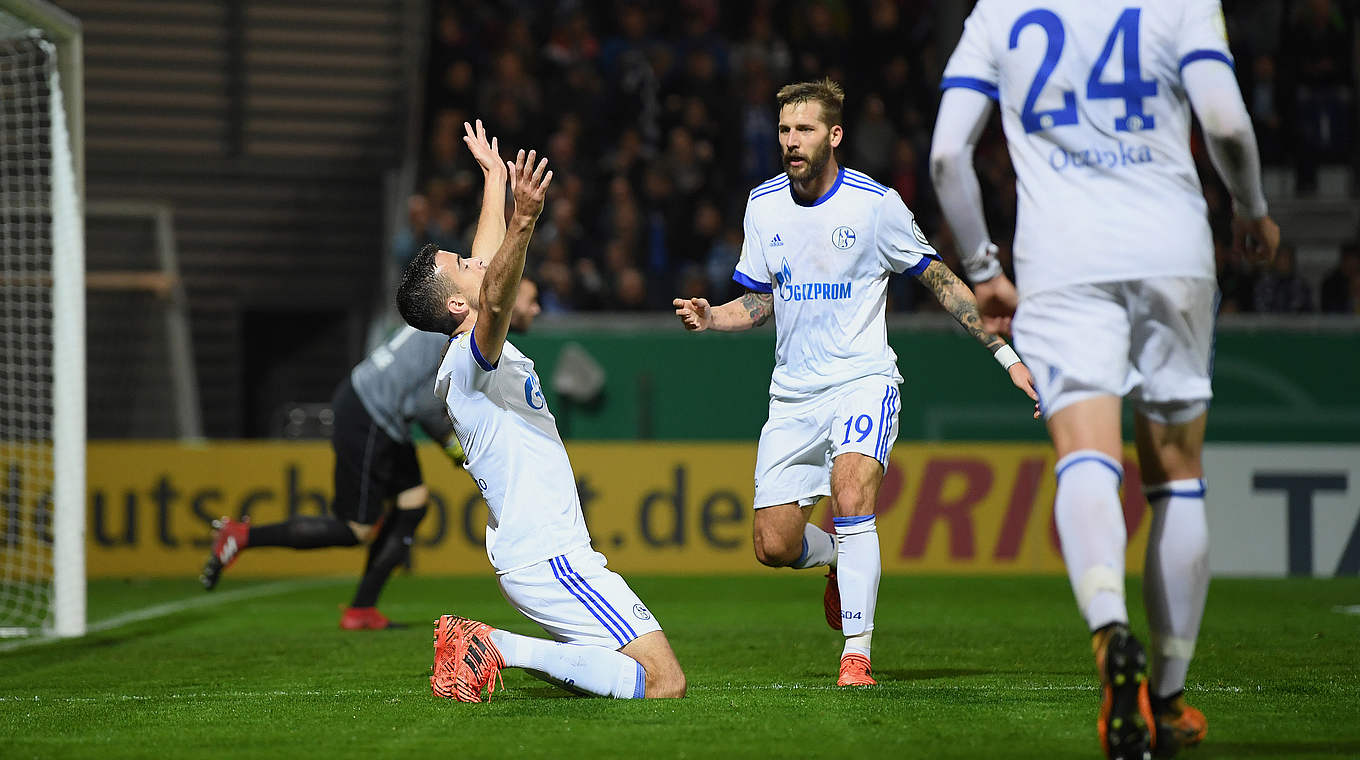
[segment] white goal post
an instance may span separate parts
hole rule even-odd
[[[86,440],[83,102],[81,28],[77,19],[44,0],[0,0],[0,334],[0,410],[0,452],[4,453],[6,485],[0,517],[0,634],[78,636],[86,631],[85,544],[85,444]]]

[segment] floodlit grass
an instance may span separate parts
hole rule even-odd
[[[83,639],[0,651],[0,757],[234,757],[679,758],[683,757],[862,758],[1098,757],[1094,721],[1098,698],[1087,640],[1064,578],[884,577],[874,640],[875,689],[840,690],[833,686],[841,638],[822,622],[820,575],[774,571],[748,577],[636,577],[629,581],[662,622],[689,678],[690,696],[683,701],[617,701],[572,697],[514,670],[506,671],[505,688],[485,704],[458,704],[430,696],[431,622],[442,612],[455,612],[524,633],[539,633],[502,601],[492,578],[395,578],[384,595],[382,610],[413,627],[399,631],[350,633],[335,627],[354,581],[246,582],[227,577],[218,591],[205,595],[193,581],[95,581],[90,588],[91,622],[183,599],[207,604],[97,632]],[[1360,603],[1360,580],[1216,580],[1187,697],[1210,717],[1209,739],[1190,758],[1360,757],[1360,617],[1342,609]]]

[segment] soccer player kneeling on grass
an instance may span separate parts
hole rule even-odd
[[[545,629],[556,641],[513,634],[455,615],[444,615],[436,622],[432,687],[435,696],[472,702],[481,701],[483,689],[492,692],[500,668],[519,667],[573,692],[622,698],[684,696],[686,679],[657,620],[618,574],[607,569],[605,557],[591,548],[570,462],[544,398],[533,362],[506,339],[530,239],[552,177],[544,160],[535,165],[535,152],[520,152],[509,172],[515,205],[503,243],[493,257],[465,259],[428,245],[414,256],[403,275],[396,299],[403,318],[415,328],[452,336],[436,377],[436,393],[444,398],[466,456],[465,467],[476,481],[490,509],[485,544],[504,596],[519,611]],[[479,140],[472,150],[484,167],[501,162],[489,144]]]
[[[450,458],[461,465],[462,454],[443,400],[434,395],[434,374],[448,340],[407,326],[362,361],[339,385],[332,403],[335,421],[332,445],[335,453],[334,498],[330,516],[297,515],[279,523],[255,525],[246,518],[216,520],[211,552],[199,578],[208,591],[216,587],[223,573],[247,548],[286,547],[302,550],[368,544],[368,559],[351,604],[341,615],[340,627],[347,630],[375,630],[398,627],[376,608],[377,599],[393,570],[407,561],[415,533],[426,512],[429,493],[423,481],[409,427],[415,422],[434,440],[442,442]],[[492,167],[483,167],[485,183],[482,208],[472,246],[472,256],[491,256],[501,245],[505,231],[504,200],[507,178],[498,158]],[[512,330],[527,330],[539,311],[534,283],[522,282],[512,318]],[[468,145],[485,143],[484,128],[479,120],[475,129],[465,123]],[[395,506],[383,513],[388,501]]]

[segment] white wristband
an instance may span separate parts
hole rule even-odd
[[[1003,368],[1007,370],[1013,365],[1021,362],[1020,358],[1013,348],[1009,344],[1004,344],[994,352],[994,357]]]
[[[997,258],[998,248],[992,243],[984,241],[973,254],[965,258],[964,265],[965,272],[972,283],[986,282],[1004,273]]]

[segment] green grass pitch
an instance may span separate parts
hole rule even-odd
[[[629,580],[662,622],[688,675],[691,695],[683,701],[618,701],[570,697],[518,671],[506,671],[505,688],[485,704],[458,704],[430,695],[431,620],[449,610],[524,633],[538,633],[502,601],[492,578],[395,577],[381,605],[390,616],[414,624],[406,631],[349,633],[337,630],[338,608],[352,590],[353,580],[223,582],[211,603],[93,633],[87,639],[0,650],[0,757],[301,758],[449,757],[464,758],[893,758],[1098,757],[1094,727],[1098,696],[1086,638],[1065,579],[1056,577],[886,577],[882,582],[874,643],[877,688],[840,691],[833,685],[841,637],[825,627],[820,607],[822,579],[812,573],[774,572],[746,577],[637,577]],[[1207,743],[1182,755],[1193,758],[1360,758],[1360,615],[1360,580],[1215,580],[1187,695],[1211,720]],[[91,583],[92,622],[160,604],[211,598],[188,580]]]

